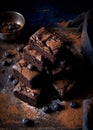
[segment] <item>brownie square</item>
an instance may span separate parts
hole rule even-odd
[[[44,74],[41,72],[40,74],[38,71],[34,70],[30,70],[27,66],[28,65],[26,61],[23,59],[19,60],[16,64],[13,65],[12,70],[13,68],[13,73],[15,77],[16,78],[20,81],[24,83],[26,86],[31,87],[37,87],[42,81],[43,79],[43,82],[45,77]]]
[[[58,94],[60,98],[64,98],[65,97],[66,98],[68,93],[73,89],[71,88],[74,88],[77,82],[76,80],[64,79],[66,78],[62,79],[61,79],[53,81],[53,85]]]
[[[41,28],[37,31],[31,36],[30,37],[28,43],[31,47],[31,48],[36,50],[46,58],[53,63],[54,63],[54,62],[57,58],[61,51],[61,49],[63,45],[63,39],[56,34],[57,33],[52,33],[47,30],[47,29],[43,27]]]
[[[57,79],[61,79],[59,78],[63,79],[61,78],[67,76],[67,77],[71,77],[71,75],[73,72],[75,67],[72,65],[67,64],[67,61],[63,60],[59,60],[61,61],[57,61],[54,65],[51,70],[52,78],[56,80]]]
[[[37,88],[34,89],[30,88],[23,83],[21,82],[20,82],[14,87],[13,92],[15,96],[16,97],[32,106],[37,107],[39,108],[48,104],[54,95],[55,92],[50,84],[45,84],[46,87],[41,89],[42,88],[39,88],[35,89]]]
[[[23,49],[24,53],[24,58],[28,64],[31,64],[37,68],[37,70],[42,71],[44,68],[45,64],[45,60],[43,56],[35,50],[34,49],[30,49],[30,45],[26,45]]]
[[[14,95],[21,100],[29,104],[29,105],[37,107],[38,106],[38,102],[40,94],[41,94],[41,90],[39,89],[32,89],[24,85],[24,84],[20,82],[14,87],[13,91]]]

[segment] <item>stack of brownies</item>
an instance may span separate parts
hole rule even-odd
[[[69,79],[65,80],[64,77],[62,81],[61,79],[61,85],[56,84],[59,77],[60,77],[62,78],[62,74],[65,72],[70,72],[75,64],[77,58],[72,55],[74,54],[67,50],[67,45],[68,47],[71,43],[66,40],[66,38],[59,36],[56,32],[52,32],[47,29],[48,28],[43,27],[38,30],[32,35],[31,35],[27,44],[23,49],[24,58],[19,60],[16,64],[13,65],[13,71],[15,78],[17,78],[19,82],[18,83],[15,87],[13,91],[15,96],[25,102],[31,105],[36,107],[40,107],[48,103],[53,97],[57,97],[58,98],[63,96],[64,92],[68,91],[68,85],[70,89],[75,83],[75,81],[71,79],[70,81]]]

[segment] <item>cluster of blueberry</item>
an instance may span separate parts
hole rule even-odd
[[[46,113],[51,113],[56,111],[60,111],[64,109],[64,106],[59,103],[55,100],[56,101],[53,101],[46,106],[42,107],[42,111]]]
[[[5,67],[11,66],[13,61],[14,56],[10,51],[6,51],[6,53],[5,51],[2,57],[3,61],[2,59],[1,65],[2,67],[6,66]],[[14,78],[13,74],[12,73],[8,75],[8,80],[11,81],[15,86],[18,82],[18,80]],[[16,49],[16,51],[20,53],[21,51],[22,53],[23,48],[21,46],[17,46]],[[6,72],[4,71],[4,69],[2,73]]]
[[[45,106],[40,109],[45,113],[51,113],[56,111],[60,111],[64,109],[65,106],[60,104],[61,103],[56,102],[58,101],[56,100],[52,101],[51,103],[46,106]],[[34,120],[28,118],[24,118],[23,120],[22,118],[22,123],[27,126],[32,127],[35,125]],[[77,102],[73,101],[72,100],[69,104],[70,107],[76,109],[74,108],[79,108],[80,106],[81,105]]]
[[[61,103],[59,103],[55,101],[52,102],[46,106],[42,107],[42,111],[46,113],[51,113],[52,112],[59,111],[63,110],[65,106],[60,104]],[[80,107],[79,103],[75,102],[76,101],[71,101],[69,105],[70,105],[71,108],[79,108]]]
[[[8,33],[17,32],[21,27],[22,26],[14,22],[1,22],[0,25],[0,33]]]

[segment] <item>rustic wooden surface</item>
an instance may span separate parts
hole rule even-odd
[[[18,40],[14,42],[12,42],[0,41],[0,130],[6,128],[10,130],[11,129],[23,130],[32,129],[28,127],[23,125],[22,120],[24,118],[29,118],[34,120],[35,124],[35,126],[31,128],[38,130],[36,129],[42,130],[40,129],[51,130],[56,130],[54,129],[61,130],[80,130],[82,127],[82,100],[88,96],[88,91],[87,92],[84,97],[82,97],[83,89],[80,93],[80,94],[77,94],[77,97],[72,97],[72,99],[66,101],[65,103],[63,102],[61,103],[65,104],[65,109],[59,112],[55,112],[51,114],[47,114],[43,113],[40,109],[35,108],[22,101],[18,99],[14,96],[13,91],[14,86],[12,82],[8,79],[8,75],[12,73],[12,65],[16,63],[23,55],[22,52],[20,52],[16,51],[17,46],[21,46],[24,47],[28,41]],[[76,109],[74,109],[69,106],[69,102],[73,100],[79,102],[80,106],[80,108]],[[4,58],[3,55],[5,51],[10,51],[13,55],[13,57],[9,58]],[[74,31],[70,29],[66,32],[63,30],[67,36],[68,38],[70,34],[71,35],[74,35],[77,37],[80,35],[74,34],[75,30]],[[2,61],[4,60],[9,60],[11,64],[8,66],[2,66]],[[54,30],[55,30],[62,35],[63,35],[62,30],[61,28],[54,28]],[[80,47],[79,43],[77,47]],[[70,123],[72,123],[71,121],[73,120],[73,124]],[[78,43],[80,42],[78,40],[77,43]],[[89,94],[90,97],[92,95],[90,94]],[[79,93],[79,91],[77,92],[78,93]],[[65,121],[64,119],[65,116]]]

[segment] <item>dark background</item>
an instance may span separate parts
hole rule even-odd
[[[61,20],[64,19],[66,20],[75,18],[77,15],[83,12],[88,10],[88,9],[92,8],[92,5],[89,0],[88,1],[82,0],[3,0],[2,2],[1,0],[0,7],[0,11],[6,11],[8,10],[17,11],[21,13],[25,16],[26,20],[28,26],[44,26],[49,24],[51,25],[56,22]]]

